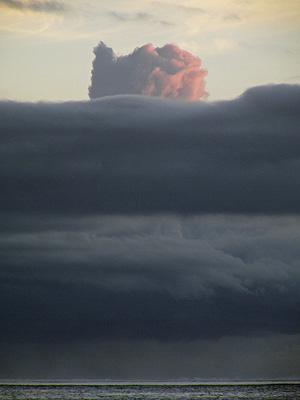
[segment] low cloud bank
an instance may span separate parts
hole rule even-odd
[[[2,330],[1,342],[47,343],[52,342],[121,340],[176,341],[211,339],[238,335],[253,336],[265,334],[299,334],[299,318],[300,302],[299,289],[300,245],[299,240],[300,86],[279,85],[252,88],[235,100],[214,103],[182,102],[136,96],[115,96],[93,101],[56,104],[0,102],[0,117],[2,134],[0,181],[2,190],[0,201],[1,222],[0,240],[1,268],[0,295]]]
[[[57,104],[39,103],[35,104],[6,102],[0,104],[3,143],[2,150],[0,180],[3,191],[0,201],[0,207],[3,212],[15,212],[66,215],[81,215],[113,213],[124,214],[171,212],[187,214],[194,213],[239,213],[300,214],[300,193],[299,178],[300,156],[299,134],[300,86],[279,85],[253,88],[238,99],[214,103],[174,102],[168,100],[131,96],[116,96],[88,102],[76,102]]]
[[[108,47],[102,41],[94,50],[95,58],[93,62],[93,66],[91,82],[89,89],[90,99],[119,94],[139,94],[153,97],[176,98],[180,99],[193,100],[209,96],[205,89],[205,83],[204,78],[207,74],[207,70],[201,69],[201,60],[197,57],[173,44],[168,44],[160,48],[154,48],[151,43],[135,49],[133,53],[125,56],[116,56],[111,48]]]

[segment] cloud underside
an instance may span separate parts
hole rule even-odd
[[[56,342],[74,340],[162,340],[166,341],[208,339],[217,339],[231,335],[252,336],[277,333],[299,334],[299,320],[300,298],[299,292],[300,240],[296,233],[299,226],[299,218],[268,217],[198,216],[184,218],[177,216],[135,217],[94,217],[87,219],[27,219],[20,215],[1,235],[0,245],[2,257],[1,288],[2,320],[1,339],[5,341],[37,341]]]
[[[236,100],[214,103],[182,102],[133,96],[116,96],[93,101],[56,104],[1,102],[2,146],[0,177],[2,190],[0,247],[2,255],[0,293],[2,308],[1,340],[9,342],[27,341],[112,340],[159,340],[163,341],[213,339],[234,335],[252,336],[269,333],[298,334],[300,302],[299,287],[300,247],[298,231],[299,223],[299,166],[300,162],[299,123],[300,86],[280,85],[252,88]]]

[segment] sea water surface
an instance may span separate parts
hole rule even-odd
[[[255,400],[259,399],[270,400],[300,400],[300,382],[279,383],[269,382],[243,383],[239,382],[231,383],[142,383],[92,383],[32,382],[20,383],[5,382],[0,384],[0,399],[7,400],[94,400],[98,399],[117,400],[208,400],[226,400],[251,399]]]

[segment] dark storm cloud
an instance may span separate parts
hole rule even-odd
[[[159,215],[148,217],[102,217],[51,219],[34,218],[31,222],[18,215],[18,222],[0,235],[1,268],[0,298],[2,322],[1,341],[124,340],[178,340],[217,339],[225,336],[240,335],[250,336],[275,333],[299,333],[300,297],[299,293],[300,271],[300,259],[299,218],[285,217],[200,216],[180,217]],[[18,225],[28,227],[20,232]]]
[[[59,13],[65,11],[65,7],[63,3],[55,1],[41,1],[33,0],[25,2],[20,0],[0,0],[0,4],[4,4],[8,7],[24,11],[28,10],[33,11],[40,12]]]
[[[19,278],[3,280],[1,287],[2,320],[1,341],[26,341],[97,340],[138,339],[170,340],[215,339],[225,336],[238,335],[247,336],[269,333],[299,333],[299,317],[300,303],[299,292],[283,293],[279,290],[274,291],[274,287],[265,288],[265,292],[259,295],[254,293],[237,293],[230,290],[215,288],[215,295],[208,298],[195,297],[187,298],[178,298],[167,292],[155,291],[123,291],[110,288],[97,288],[82,281],[79,285],[47,281],[37,279],[30,282]]]
[[[299,131],[300,87],[285,85],[252,88],[236,100],[213,103],[182,102],[133,96],[116,96],[94,101],[56,104],[1,102],[0,112],[1,128],[1,198],[0,255],[1,275],[0,286],[1,342],[37,343],[73,341],[144,340],[178,341],[219,338],[234,335],[299,334],[300,297],[299,290],[300,245],[299,240],[299,174],[300,156]]]
[[[6,343],[0,347],[1,354],[0,373],[1,377],[8,379],[12,377],[43,379],[47,378],[56,379],[96,379],[99,384],[99,379],[120,380],[127,379],[161,381],[187,378],[201,380],[226,379],[281,379],[287,376],[297,378],[300,365],[299,335],[284,335],[280,334],[272,337],[225,337],[217,341],[204,340],[172,342],[160,341],[119,341],[89,342],[79,343],[69,342],[62,345],[47,343],[35,345],[31,343],[22,344]],[[99,396],[98,388],[94,388]]]
[[[2,212],[15,212],[60,215],[82,215],[112,213],[124,214],[165,212],[190,213],[220,212],[241,213],[300,214],[300,188],[299,183],[300,149],[299,138],[300,86],[278,85],[250,89],[238,99],[214,103],[194,102],[175,102],[167,100],[130,96],[116,96],[88,102],[74,102],[58,104],[2,102],[0,111],[2,136],[0,181],[3,193],[0,202]]]

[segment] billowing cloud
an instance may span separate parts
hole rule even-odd
[[[111,48],[109,48],[101,41],[98,46],[94,49],[95,56],[92,73],[91,84],[89,88],[89,95],[92,99],[110,95],[123,94],[140,94],[154,97],[175,98],[190,100],[196,100],[203,97],[207,97],[208,93],[205,90],[205,83],[204,78],[207,74],[207,70],[201,69],[201,60],[197,57],[173,44],[169,44],[157,49],[150,43],[134,50],[134,52],[126,56],[116,56]]]

